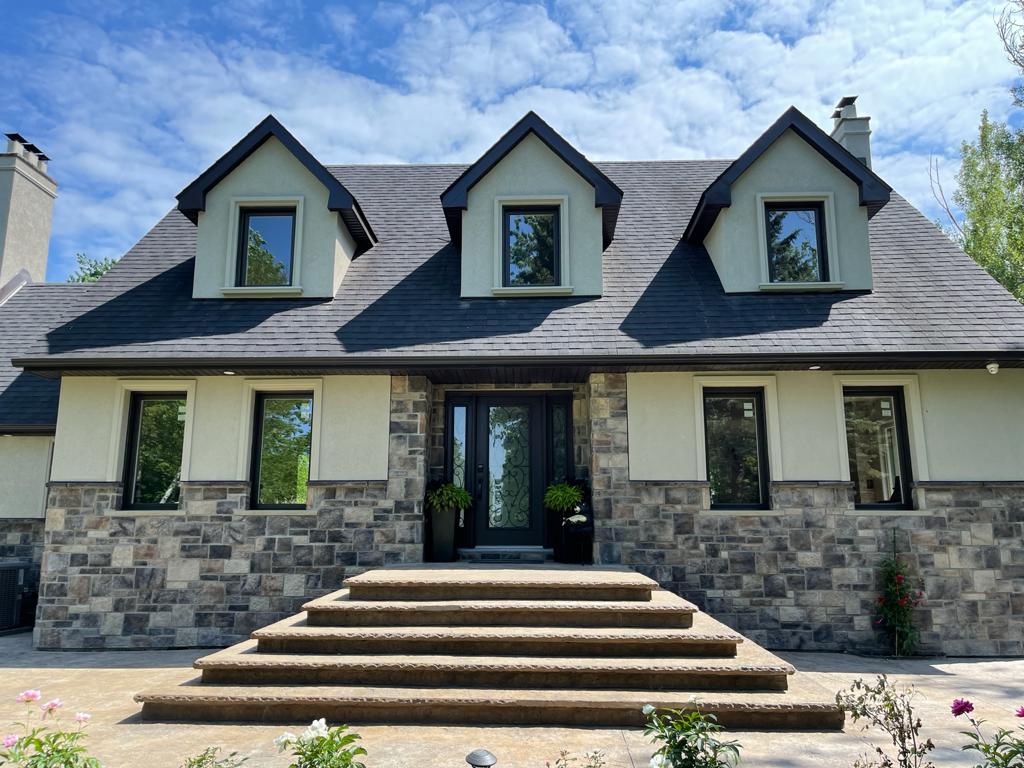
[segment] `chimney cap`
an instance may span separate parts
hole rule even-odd
[[[13,141],[16,141],[22,144],[26,144],[27,140],[22,136],[19,133],[14,132],[5,134],[6,138],[7,138]]]
[[[855,96],[846,96],[842,97],[836,106],[836,109],[839,110],[847,106],[854,104],[858,96],[854,95]]]

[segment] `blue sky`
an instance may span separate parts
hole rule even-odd
[[[73,255],[119,256],[170,208],[178,191],[271,111],[323,162],[472,161],[527,110],[534,109],[591,159],[670,159],[736,156],[791,103],[824,126],[838,97],[858,93],[860,110],[872,116],[875,170],[931,216],[937,216],[928,183],[928,158],[938,157],[947,187],[952,188],[960,141],[974,135],[982,108],[998,119],[1015,119],[1008,90],[1017,76],[1002,49],[993,24],[1002,4],[979,2],[757,0],[749,2],[703,0],[411,3],[382,2],[316,3],[299,0],[223,0],[217,3],[125,3],[109,0],[22,3],[0,0],[6,30],[0,50],[5,85],[0,107],[0,129],[20,131],[52,156],[51,171],[60,184],[48,278],[62,281],[73,266]]]

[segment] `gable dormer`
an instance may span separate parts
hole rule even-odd
[[[792,106],[703,192],[685,233],[687,241],[705,246],[726,293],[786,291],[865,291],[873,288],[867,220],[888,202],[891,190],[869,167]]]
[[[452,242],[461,250],[461,295],[465,297],[493,297],[551,295],[599,296],[602,292],[602,254],[613,238],[623,191],[533,112],[528,113],[440,196]]]
[[[351,261],[374,244],[375,237],[354,196],[272,116],[268,116],[238,143],[178,195],[178,209],[198,226],[193,295],[197,298],[333,297]]]

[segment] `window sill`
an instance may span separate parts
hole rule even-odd
[[[518,287],[495,287],[491,289],[493,295],[501,297],[518,296],[562,296],[571,295],[574,290],[572,286],[522,286]]]
[[[808,282],[798,283],[794,282],[792,283],[761,283],[759,287],[761,291],[793,292],[831,292],[843,290],[845,284],[841,282]]]
[[[227,297],[236,298],[292,297],[301,296],[303,291],[301,286],[227,286],[221,288],[221,294]]]
[[[716,507],[699,509],[698,514],[704,516],[719,516],[723,517],[744,516],[771,517],[781,517],[792,513],[785,510],[762,508],[748,507],[750,508],[737,507],[729,508]]]

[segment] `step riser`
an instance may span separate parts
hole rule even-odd
[[[601,611],[549,611],[539,608],[526,611],[431,611],[427,612],[402,610],[347,611],[343,610],[319,611],[312,609],[308,611],[307,622],[309,626],[379,627],[384,626],[494,626],[561,627],[686,628],[692,627],[692,614],[687,612],[655,612],[637,613]]]
[[[523,707],[473,704],[440,706],[428,704],[384,705],[362,702],[297,702],[233,701],[229,703],[176,702],[172,703],[145,703],[142,709],[142,720],[168,722],[247,722],[286,725],[304,725],[315,719],[327,718],[329,722],[406,724],[423,723],[614,727],[642,727],[645,718],[637,708],[609,708],[586,706]],[[711,708],[704,711],[715,715],[723,726],[732,729],[740,728],[794,730],[841,730],[845,720],[842,712],[830,710],[718,710]],[[657,704],[657,697],[652,695],[652,702]]]
[[[254,668],[204,668],[201,675],[204,683],[230,684],[303,685],[327,684],[346,685],[394,685],[399,686],[554,689],[708,690],[783,691],[787,689],[788,676],[784,674],[731,673],[715,674],[682,672],[635,673],[612,670],[563,672],[556,670],[532,671],[483,670],[477,669],[449,670],[428,668],[384,669],[350,667],[253,669]]]
[[[650,600],[650,588],[614,587],[577,588],[561,586],[507,586],[460,584],[422,585],[361,585],[347,581],[351,600],[396,601],[444,600],[514,600],[611,601],[646,602]]]
[[[444,640],[394,640],[343,638],[335,640],[306,638],[270,639],[259,638],[258,651],[262,653],[327,654],[398,654],[402,655],[437,654],[493,656],[573,657],[588,658],[619,657],[735,657],[737,644],[726,642],[684,642],[664,641],[642,642],[573,641],[485,640],[460,641]]]

